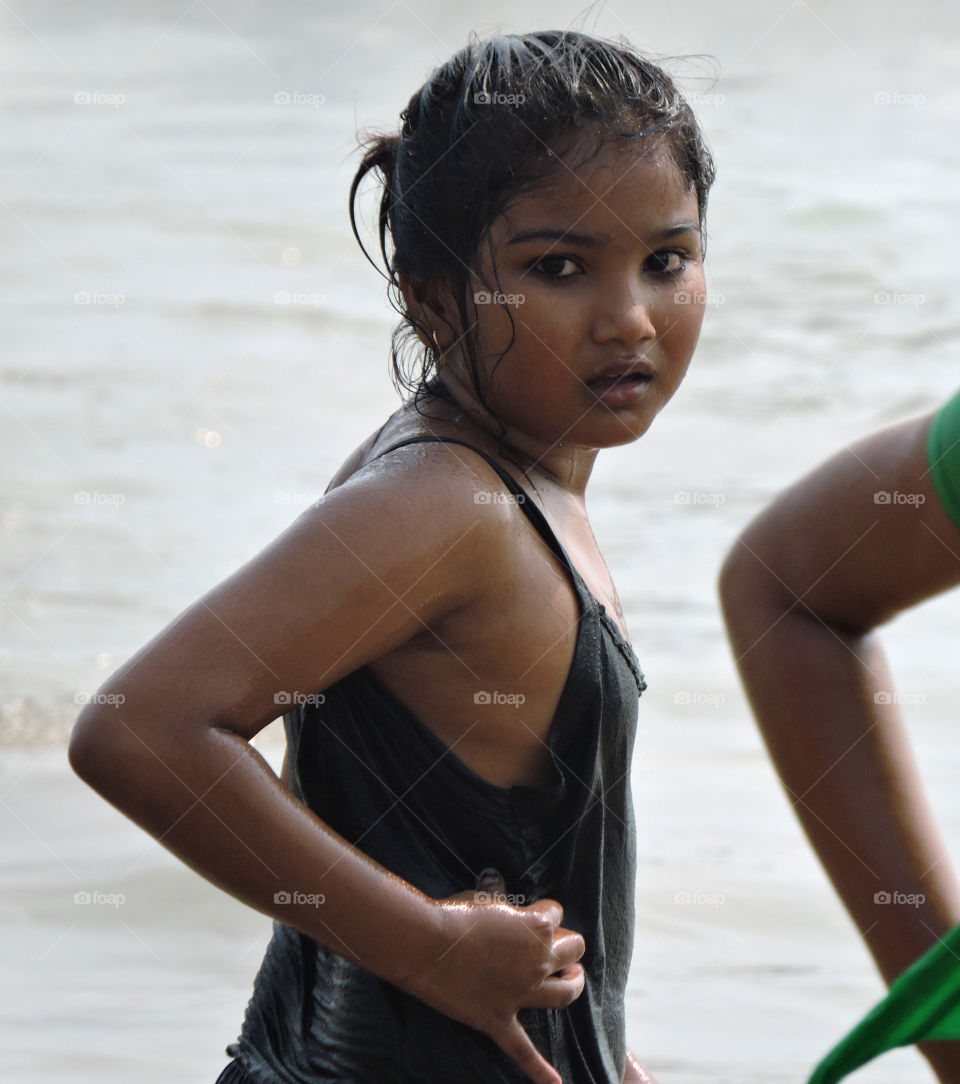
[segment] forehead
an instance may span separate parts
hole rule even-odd
[[[655,144],[619,140],[606,142],[597,150],[596,141],[580,139],[559,155],[552,174],[536,187],[514,197],[490,233],[500,237],[517,230],[520,223],[527,229],[534,223],[558,224],[567,220],[581,224],[621,221],[626,213],[634,220],[652,222],[675,216],[698,220],[696,190],[680,172],[668,147],[662,140]]]

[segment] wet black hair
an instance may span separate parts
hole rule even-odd
[[[467,45],[431,74],[402,112],[399,133],[370,133],[361,142],[364,154],[350,188],[349,209],[353,234],[372,264],[357,227],[356,202],[361,181],[375,171],[382,186],[378,218],[380,247],[390,301],[402,319],[394,330],[391,348],[392,377],[397,390],[418,408],[428,393],[450,399],[437,376],[439,349],[425,346],[417,335],[418,328],[430,339],[435,329],[423,326],[406,307],[397,278],[401,274],[415,284],[446,284],[457,302],[462,333],[461,342],[475,391],[482,401],[473,328],[469,274],[479,274],[478,257],[489,228],[515,197],[549,181],[559,168],[571,168],[570,139],[588,131],[596,136],[583,160],[589,160],[608,140],[648,140],[651,147],[665,145],[680,173],[696,192],[704,243],[707,199],[715,174],[713,161],[691,108],[665,70],[640,55],[626,42],[605,40],[574,31],[546,31],[520,35],[498,35],[482,41],[473,34]]]

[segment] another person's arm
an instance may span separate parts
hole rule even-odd
[[[724,564],[719,586],[731,643],[745,688],[780,778],[808,836],[888,984],[960,920],[960,885],[925,796],[884,655],[874,631],[894,614],[960,583],[960,530],[946,512],[928,469],[927,444],[930,416],[891,427],[844,450],[784,492],[743,531]],[[923,1048],[943,1081],[960,1081],[960,1043]],[[957,645],[943,645],[943,666],[952,667]],[[914,900],[897,905],[895,892]],[[960,744],[960,730],[944,739]]]
[[[629,1048],[628,1050],[623,1084],[658,1084],[654,1078],[645,1067],[641,1064],[633,1053]]]
[[[485,1032],[533,1079],[544,1084],[560,1080],[516,1020],[522,1007],[565,1008],[583,988],[581,935],[560,929],[561,907],[546,899],[525,908],[429,898],[346,842],[289,792],[249,741],[279,714],[276,693],[317,692],[459,610],[488,585],[502,552],[504,532],[449,488],[445,471],[427,454],[402,479],[396,467],[370,470],[329,493],[257,557],[184,612],[111,677],[76,722],[69,749],[71,764],[85,781],[194,870],[241,901],[299,930],[456,1019]],[[436,525],[436,537],[426,546],[422,524]],[[110,693],[123,702],[111,707]]]

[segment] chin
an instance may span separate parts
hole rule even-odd
[[[636,412],[621,411],[606,419],[602,423],[594,425],[590,446],[598,449],[625,445],[640,439],[650,428],[657,416],[657,411],[644,410]]]

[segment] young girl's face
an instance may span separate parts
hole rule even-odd
[[[490,246],[484,245],[480,267],[485,281],[473,276],[477,316],[476,335],[483,396],[492,412],[510,427],[542,443],[597,448],[627,443],[642,435],[682,382],[698,338],[704,313],[705,290],[697,198],[664,148],[642,151],[635,145],[609,142],[585,167],[561,168],[556,181],[515,199],[491,227]],[[509,310],[515,323],[515,340],[498,364],[497,360],[512,338]]]

